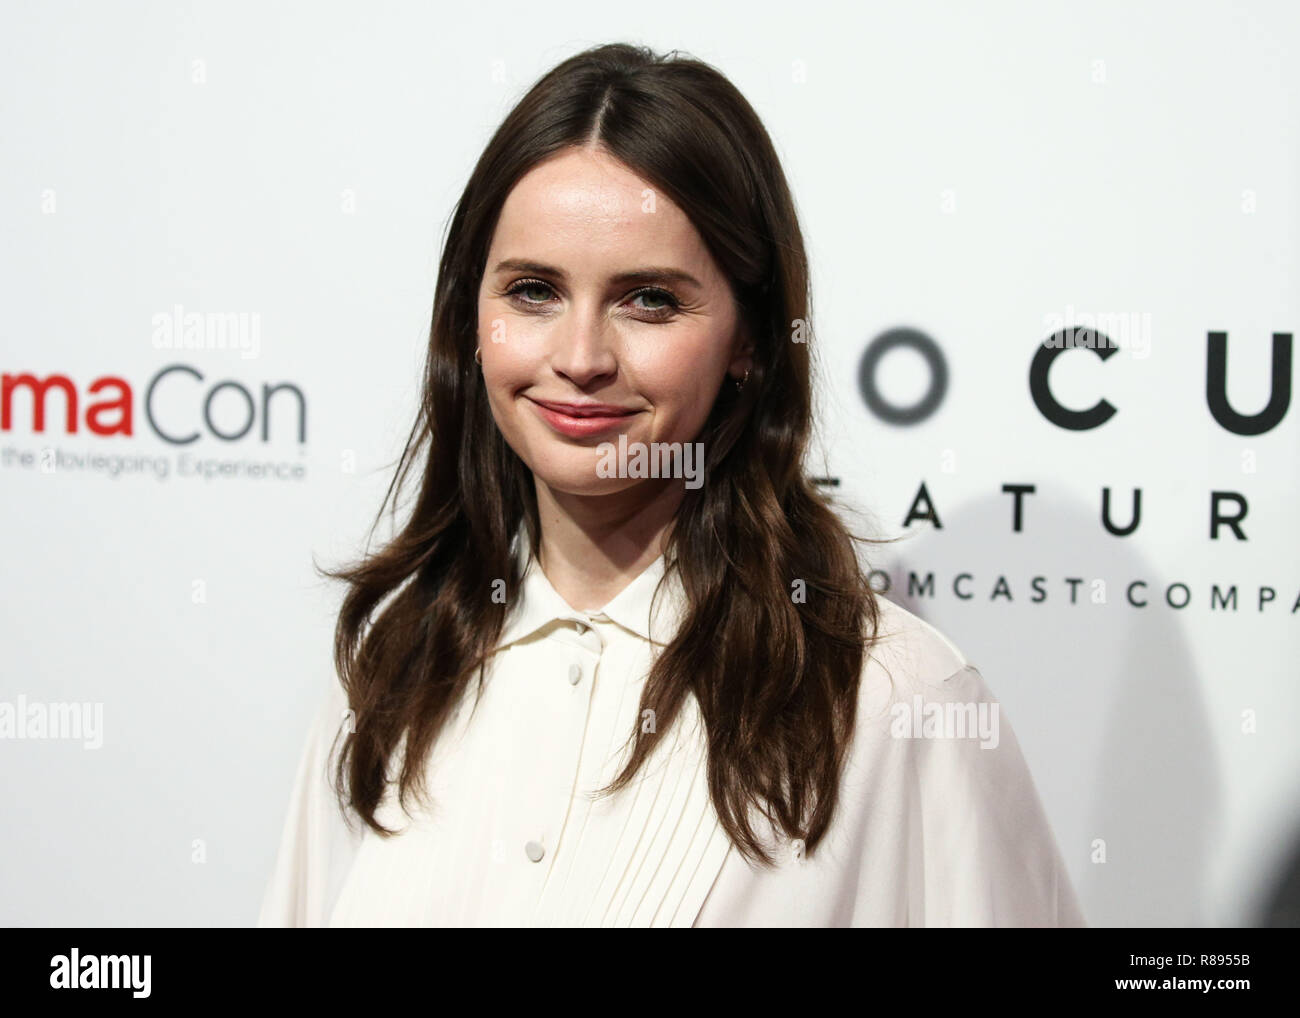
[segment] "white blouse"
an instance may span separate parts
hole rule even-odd
[[[531,560],[476,706],[472,684],[434,744],[428,763],[431,811],[410,803],[411,817],[396,808],[394,793],[401,752],[389,764],[390,786],[376,816],[398,836],[382,837],[356,819],[347,825],[331,788],[331,749],[348,707],[340,683],[334,677],[302,753],[275,866],[259,915],[258,926],[1077,926],[1085,922],[1018,743],[978,670],[936,628],[881,596],[881,639],[863,667],[858,719],[835,815],[826,838],[811,855],[776,840],[777,866],[765,871],[730,846],[707,793],[703,729],[694,698],[629,787],[598,801],[587,795],[617,775],[635,725],[653,723],[636,713],[655,644],[668,643],[685,606],[680,582],[672,575],[654,605],[650,601],[665,568],[662,555],[597,614],[575,611],[550,585],[520,532],[514,549]],[[986,727],[955,725],[962,713],[970,721],[980,712]]]

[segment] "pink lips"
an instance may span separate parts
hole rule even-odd
[[[598,403],[563,403],[533,400],[540,416],[557,432],[570,438],[583,438],[619,427],[624,420],[634,415],[639,411],[611,405]]]

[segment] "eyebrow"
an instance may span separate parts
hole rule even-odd
[[[622,285],[672,281],[691,285],[703,290],[702,284],[693,276],[682,270],[669,267],[655,267],[651,266],[615,274],[608,279],[611,284]],[[493,272],[516,271],[551,277],[563,281],[567,281],[567,274],[560,268],[525,259],[507,259],[497,263]]]

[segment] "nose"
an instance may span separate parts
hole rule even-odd
[[[552,331],[551,367],[582,390],[611,378],[617,371],[618,362],[616,354],[614,329],[601,310],[599,301],[575,303],[561,318]]]

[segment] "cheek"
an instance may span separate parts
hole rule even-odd
[[[517,367],[498,348],[495,352],[498,356],[490,361],[486,356],[483,379],[490,408],[500,430],[512,443],[521,439],[520,428],[527,409],[515,395],[526,386],[526,380],[522,380]]]
[[[496,341],[499,345],[500,339],[504,337],[505,321],[498,311],[492,306],[492,302],[485,300],[480,300],[477,311],[477,319],[478,323],[477,334],[478,345],[485,350]]]
[[[650,397],[655,407],[654,423],[655,439],[662,441],[686,441],[694,439],[707,419],[716,396],[716,384],[712,372],[702,368],[677,378],[658,380]]]

